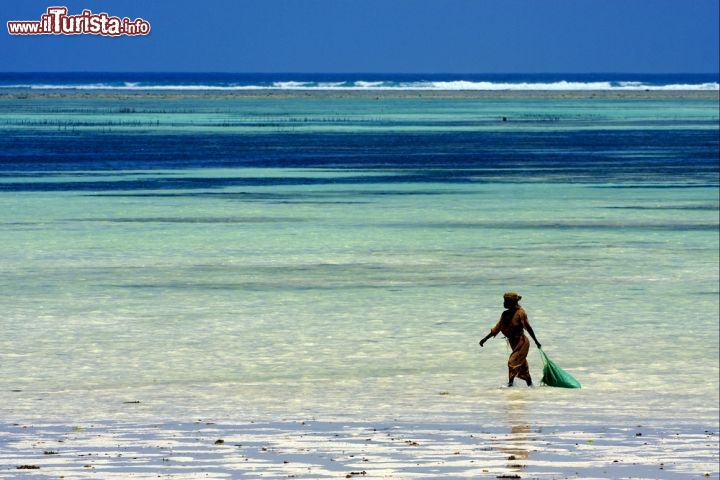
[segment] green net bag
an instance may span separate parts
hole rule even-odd
[[[548,357],[543,350],[540,350],[544,363],[543,372],[542,383],[548,386],[567,388],[581,388],[581,384],[571,375],[563,370]]]

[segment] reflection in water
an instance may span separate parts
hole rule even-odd
[[[497,449],[507,454],[508,463],[507,467],[513,471],[521,470],[526,468],[526,461],[529,457],[529,445],[531,428],[527,420],[526,409],[526,405],[527,391],[519,390],[509,394],[506,405],[507,416],[510,427],[510,433],[497,439],[498,443]]]

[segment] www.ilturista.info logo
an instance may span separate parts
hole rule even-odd
[[[7,21],[8,32],[13,35],[24,35],[61,34],[69,35],[82,34],[89,34],[111,36],[130,35],[147,35],[150,31],[150,23],[139,17],[133,21],[128,18],[121,19],[115,16],[110,16],[106,13],[94,14],[89,10],[84,10],[80,15],[67,15],[67,7],[49,7],[46,13],[42,15],[40,21]]]

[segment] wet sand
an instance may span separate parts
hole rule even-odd
[[[468,424],[396,421],[377,422],[296,420],[250,421],[239,423],[215,423],[198,419],[184,423],[148,424],[136,423],[7,425],[0,428],[0,478],[101,478],[105,479],[176,478],[188,479],[253,478],[330,478],[405,479],[438,478],[448,479],[491,478],[557,479],[562,478],[718,478],[718,432],[650,428],[639,425],[577,428],[568,427],[536,428],[521,423],[507,428],[487,428]]]

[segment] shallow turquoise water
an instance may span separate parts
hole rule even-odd
[[[130,128],[92,124],[93,118],[114,118],[91,110],[98,104],[64,105],[87,124],[77,125],[72,149],[57,125],[6,125],[5,156],[17,162],[0,176],[0,262],[1,266],[0,410],[4,419],[172,418],[269,416],[471,418],[482,423],[503,422],[510,404],[504,382],[508,349],[498,337],[481,350],[477,344],[500,315],[504,290],[518,290],[545,351],[584,385],[580,391],[517,388],[529,423],[599,424],[611,422],[690,423],[718,429],[718,195],[716,155],[717,113],[704,104],[604,103],[603,121],[590,114],[593,105],[546,100],[541,111],[564,118],[535,117],[535,102],[473,110],[489,124],[446,126],[472,111],[466,102],[404,102],[399,109],[386,104],[387,117],[345,121],[377,106],[367,100],[288,104],[294,115],[316,118],[325,110],[334,120],[311,121],[307,136],[257,124],[251,128],[220,126],[204,116],[216,103],[173,105],[185,118],[171,129],[166,155],[147,159],[147,151],[166,141],[163,123]],[[39,172],[27,155],[35,148],[47,164],[52,141],[67,159]],[[280,100],[257,100],[242,109],[278,110],[277,118],[287,118]],[[497,126],[495,117],[501,110],[526,119],[523,125]],[[105,142],[106,150],[92,151],[75,140],[94,136]],[[134,144],[116,147],[135,154],[125,170],[113,144],[123,140]],[[368,137],[316,137],[350,130],[376,132]],[[531,350],[530,367],[537,382],[541,376],[540,355]],[[698,133],[678,140],[677,146],[665,131]],[[13,103],[0,112],[5,118],[20,119]],[[122,401],[142,401],[129,413]],[[191,156],[181,165],[173,163],[183,151]],[[458,130],[464,136],[449,138],[437,134]],[[598,147],[604,134],[615,143]],[[633,143],[639,134],[650,143]],[[530,143],[504,142],[523,137]]]

